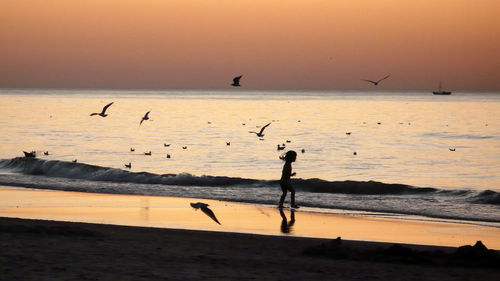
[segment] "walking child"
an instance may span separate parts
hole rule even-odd
[[[298,208],[295,202],[295,190],[291,184],[291,177],[296,175],[295,171],[292,174],[292,167],[291,163],[296,161],[297,154],[295,151],[291,150],[285,153],[287,154],[282,154],[280,157],[281,160],[286,161],[283,167],[282,174],[280,181],[280,185],[283,193],[280,199],[279,208],[282,208],[285,199],[288,191],[292,192],[291,193],[291,208]]]

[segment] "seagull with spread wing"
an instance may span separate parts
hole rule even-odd
[[[140,122],[139,126],[144,122],[142,121],[149,120],[149,116],[148,116],[150,112],[149,110],[142,118]]]
[[[109,107],[115,102],[112,102],[103,107],[102,112],[98,113],[91,113],[90,116],[98,115],[102,117],[105,117],[109,115],[105,113],[108,108]]]
[[[253,131],[249,131],[249,133],[255,133],[256,135],[256,136],[260,137],[264,137],[264,134],[263,133],[266,127],[267,127],[272,123],[269,123],[267,124],[261,128],[262,129],[258,132]]]
[[[201,209],[203,212],[217,223],[220,225],[221,224],[216,217],[214,213],[211,209],[208,208],[209,205],[205,203],[199,202],[195,203],[190,203],[191,206],[196,209]]]
[[[365,81],[366,81],[371,83],[375,85],[376,86],[382,81],[390,77],[390,75],[388,75],[376,81],[369,80],[365,79],[362,80]]]

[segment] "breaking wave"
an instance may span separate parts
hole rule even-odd
[[[479,195],[474,196],[472,202],[476,203],[489,204],[496,205],[500,205],[500,193],[490,190],[485,190],[478,194]]]
[[[278,180],[264,180],[222,176],[196,176],[188,173],[174,174],[157,174],[145,172],[132,172],[119,169],[86,164],[54,160],[45,160],[34,158],[17,157],[12,159],[0,160],[0,169],[7,169],[19,173],[30,175],[41,175],[49,177],[54,177],[92,181],[103,181],[123,183],[153,184],[183,186],[263,186],[279,185]],[[330,181],[314,178],[310,179],[293,179],[292,181],[297,190],[315,193],[329,193],[377,195],[390,194],[416,194],[434,192],[438,189],[430,188],[422,188],[401,184],[390,184],[373,181]]]
[[[199,198],[273,205],[281,192],[278,181],[222,176],[196,176],[188,173],[174,174],[157,174],[145,172],[133,172],[125,170],[81,163],[31,158],[20,157],[16,158],[0,160],[0,185],[28,188],[98,193],[127,194]],[[500,223],[498,208],[500,204],[500,193],[492,190],[452,190],[424,187],[416,187],[403,184],[394,184],[371,181],[329,181],[317,178],[305,179],[292,179],[292,184],[300,194],[301,205],[305,207],[318,208],[322,210],[335,209],[425,216],[435,218]]]

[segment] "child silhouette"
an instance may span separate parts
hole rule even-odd
[[[287,194],[287,190],[291,192],[291,208],[299,208],[295,203],[295,190],[291,184],[291,176],[295,176],[296,174],[294,171],[292,174],[292,167],[291,163],[296,161],[297,154],[295,151],[291,150],[281,155],[280,159],[286,162],[283,167],[282,174],[280,181],[280,185],[283,193],[280,199],[279,208],[282,208],[285,199]]]

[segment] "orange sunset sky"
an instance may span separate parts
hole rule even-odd
[[[312,89],[319,90],[352,89],[375,89],[362,79],[377,79],[391,73],[391,78],[384,81],[376,89],[389,90],[435,89],[441,80],[445,88],[453,90],[500,90],[500,0],[278,0],[68,0],[0,0],[0,87],[7,88],[84,88],[221,89],[228,88],[234,76],[243,74],[242,87],[249,89]]]

